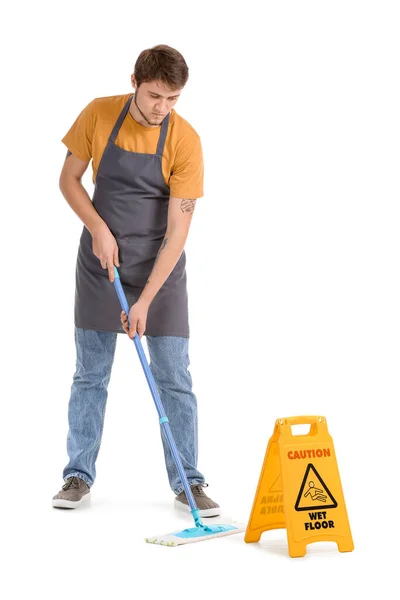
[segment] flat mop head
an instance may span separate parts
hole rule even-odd
[[[146,542],[148,543],[171,547],[175,547],[180,545],[204,541],[214,538],[231,535],[245,531],[246,527],[245,524],[235,522],[231,525],[225,525],[199,526],[178,531],[172,532],[168,534],[146,538]]]

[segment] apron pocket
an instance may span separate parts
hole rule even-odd
[[[143,278],[148,276],[153,268],[156,257],[163,241],[146,241],[140,242],[136,240],[131,240],[127,238],[117,239],[117,243],[119,250],[119,254],[120,268],[124,275],[131,277]]]

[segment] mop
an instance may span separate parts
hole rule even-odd
[[[195,527],[174,531],[170,533],[146,538],[147,543],[157,544],[165,546],[173,547],[181,545],[239,533],[245,531],[245,525],[240,523],[221,525],[204,525],[201,518],[180,458],[179,453],[172,435],[171,429],[166,415],[152,374],[150,369],[138,334],[136,333],[133,340],[159,415],[159,420],[169,444],[173,458],[181,479],[190,508],[190,512],[194,520]],[[129,316],[129,307],[122,286],[117,268],[114,265],[114,286],[118,296],[122,309],[128,317],[128,324],[130,327]]]

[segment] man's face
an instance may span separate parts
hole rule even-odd
[[[176,103],[182,90],[172,90],[159,80],[155,80],[150,82],[144,82],[137,88],[136,82],[134,76],[132,76],[132,84],[135,89],[135,102],[136,106],[149,125],[158,126],[171,110]]]

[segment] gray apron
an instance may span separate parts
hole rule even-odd
[[[130,307],[137,301],[147,281],[166,232],[170,189],[165,182],[162,172],[162,156],[168,129],[170,114],[166,116],[162,123],[156,154],[146,154],[127,151],[114,144],[123,121],[127,114],[133,96],[131,94],[114,126],[101,159],[96,177],[93,198],[93,206],[106,223],[116,239],[119,250],[119,272],[121,281]],[[103,269],[99,260],[92,252],[92,236],[85,226],[80,239],[76,268],[75,325],[80,328],[124,333],[120,319],[121,307],[113,284],[108,279],[108,269]],[[156,295],[149,308],[145,334],[151,336],[176,336],[189,337],[188,300],[186,285],[186,258],[184,250],[175,267]]]

